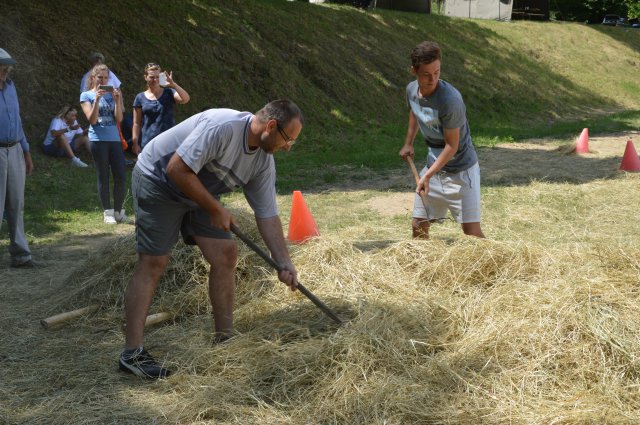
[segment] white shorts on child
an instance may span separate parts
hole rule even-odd
[[[429,184],[429,192],[427,198],[427,208],[426,212],[421,199],[418,195],[415,196],[413,214],[414,218],[433,220],[441,220],[446,218],[449,210],[457,223],[467,223],[480,222],[480,171],[477,161],[472,167],[457,173],[450,173],[442,170],[431,178]],[[419,176],[424,175],[429,167],[424,167]]]

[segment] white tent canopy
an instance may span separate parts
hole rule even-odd
[[[513,3],[512,0],[446,0],[444,3],[444,15],[449,16],[485,19],[510,20],[511,16]]]

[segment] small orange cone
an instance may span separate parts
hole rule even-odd
[[[626,146],[624,154],[620,165],[619,170],[630,171],[640,171],[640,158],[639,158],[632,140],[628,140]]]
[[[295,243],[302,243],[314,236],[319,236],[319,232],[309,209],[308,208],[300,191],[294,191],[288,232],[288,240]]]
[[[581,135],[579,137],[576,145],[575,152],[579,154],[584,153],[588,153],[590,152],[588,142],[588,128],[584,128],[582,131]]]

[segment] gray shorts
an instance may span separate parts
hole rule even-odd
[[[468,169],[457,173],[451,173],[444,171],[438,173],[430,179],[427,200],[427,210],[425,210],[421,198],[417,195],[415,196],[413,213],[413,217],[430,220],[440,220],[446,217],[449,210],[457,223],[467,223],[480,222],[480,171],[478,162]],[[424,167],[420,174],[422,177],[426,172],[428,167]]]
[[[200,208],[190,206],[173,198],[168,189],[150,179],[135,166],[132,175],[132,188],[135,217],[137,246],[137,252],[152,255],[165,255],[169,253],[177,241],[179,232],[181,232],[185,243],[191,245],[195,244],[194,235],[217,239],[231,239],[231,233],[210,225],[210,215]]]

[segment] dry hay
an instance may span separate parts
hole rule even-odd
[[[3,412],[16,412],[9,423],[64,424],[107,423],[254,424],[385,424],[632,424],[640,422],[640,328],[637,317],[640,306],[639,174],[621,174],[610,180],[607,160],[597,167],[581,158],[573,158],[581,184],[556,183],[565,176],[541,169],[549,178],[542,182],[528,179],[526,185],[484,187],[485,233],[497,240],[478,240],[461,236],[458,224],[449,222],[433,228],[433,241],[415,241],[408,238],[409,217],[372,214],[364,192],[316,195],[307,198],[320,225],[341,223],[308,243],[290,247],[303,284],[348,322],[340,328],[300,294],[287,291],[272,270],[240,242],[235,319],[238,335],[225,344],[212,346],[210,308],[206,293],[206,267],[197,251],[179,244],[167,274],[157,290],[151,312],[170,310],[178,320],[146,330],[147,348],[176,373],[169,380],[149,383],[115,372],[115,359],[122,346],[122,297],[135,260],[132,236],[121,239],[76,271],[66,286],[77,291],[53,303],[51,314],[97,302],[101,310],[38,341],[42,361],[31,358],[34,370],[43,371],[37,389],[27,376],[0,388],[0,397],[10,400]],[[260,239],[250,216],[238,214],[241,229],[256,241]],[[12,389],[19,391],[27,383],[31,404],[10,396]],[[10,346],[4,356],[20,359],[20,347]],[[542,162],[555,152],[536,152]]]
[[[320,237],[291,249],[303,283],[349,323],[339,328],[300,294],[289,295],[263,261],[240,244],[236,313],[237,337],[221,346],[211,346],[209,308],[206,292],[206,268],[197,250],[181,245],[175,250],[172,265],[156,294],[152,310],[171,310],[183,321],[156,329],[150,337],[153,351],[178,373],[157,387],[132,386],[126,390],[126,398],[170,423],[588,423],[624,423],[638,417],[639,352],[637,314],[640,251],[631,247],[608,247],[587,252],[565,251],[545,252],[544,248],[531,243],[462,239],[456,242],[399,240],[378,246],[355,243],[361,228]],[[121,320],[122,294],[133,264],[132,238],[128,236],[95,257],[104,268],[80,285],[75,307],[98,301],[104,310],[84,321],[83,328],[103,328],[106,321]],[[248,219],[240,227],[256,241],[259,235]],[[587,277],[583,267],[566,268],[569,261],[589,262]]]

